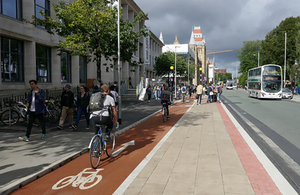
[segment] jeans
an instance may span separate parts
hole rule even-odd
[[[220,104],[221,101],[220,98],[221,94],[219,93],[217,94],[217,98]]]
[[[78,126],[79,121],[81,117],[82,113],[86,114],[85,115],[87,125],[88,127],[90,122],[89,117],[89,113],[87,111],[86,107],[79,106],[77,109],[77,116],[75,124],[75,126]]]
[[[33,122],[34,122],[37,117],[41,125],[42,130],[42,134],[46,134],[45,124],[44,113],[38,114],[37,114],[34,112],[29,111],[29,121],[27,127],[26,135],[29,139],[31,133],[32,125],[33,127]]]
[[[201,104],[202,98],[202,94],[198,94],[199,97],[198,98],[197,104]]]

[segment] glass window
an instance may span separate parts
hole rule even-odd
[[[51,82],[51,48],[36,44],[36,67],[37,81],[40,82]]]
[[[62,52],[61,55],[61,82],[71,82],[71,55],[67,52]]]
[[[16,40],[4,37],[1,37],[1,67],[2,81],[5,82],[20,82],[24,81],[24,74],[23,67],[24,69],[23,60],[23,42],[21,41]]]
[[[85,57],[80,57],[79,68],[80,83],[86,83],[87,81],[87,58]]]
[[[0,8],[1,14],[14,18],[21,20],[22,18],[22,0],[0,0],[1,7]]]
[[[35,0],[35,16],[40,19],[42,19],[45,17],[43,16],[38,12],[42,11],[47,15],[45,16],[50,16],[50,1],[48,0]],[[43,26],[37,25],[40,27],[44,28]]]

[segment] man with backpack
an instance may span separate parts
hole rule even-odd
[[[91,125],[95,130],[95,134],[97,134],[99,129],[96,125],[97,124],[105,125],[107,126],[106,130],[106,134],[105,138],[109,140],[111,130],[112,130],[114,122],[115,123],[117,123],[117,113],[116,111],[114,98],[109,95],[110,91],[109,92],[109,87],[105,84],[101,86],[101,94],[100,92],[98,93],[92,94],[89,107],[91,111],[91,116],[90,121]]]
[[[161,95],[161,101],[162,107],[164,103],[166,103],[167,117],[169,120],[169,106],[171,103],[171,92],[167,89],[165,84],[164,83],[162,88]]]
[[[182,96],[182,100],[184,103],[186,95],[187,91],[187,88],[185,84],[182,84],[181,90]]]

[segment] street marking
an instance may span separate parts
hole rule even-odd
[[[71,184],[73,188],[74,187],[79,187],[80,190],[85,190],[93,187],[99,183],[102,179],[102,175],[98,175],[98,173],[105,169],[97,169],[94,171],[87,171],[90,170],[95,170],[91,168],[85,168],[84,170],[75,176],[68,176],[60,180],[54,185],[52,186],[52,190],[58,190],[63,188]],[[84,175],[89,175],[87,176],[82,176]]]
[[[133,140],[131,141],[130,141],[121,145],[123,146],[117,150],[115,152],[114,151],[112,155],[113,157],[117,156],[122,152],[129,146],[131,146],[135,145],[135,141]]]

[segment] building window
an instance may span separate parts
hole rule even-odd
[[[51,82],[51,48],[36,44],[36,67],[37,81],[40,82]]]
[[[24,69],[23,60],[23,42],[21,41],[16,40],[4,37],[1,37],[1,67],[2,81],[5,82],[20,82],[24,81],[24,74],[23,67]]]
[[[0,8],[1,14],[20,20],[22,19],[22,0],[0,0]]]
[[[50,1],[48,0],[35,0],[35,16],[40,19],[44,19],[44,16],[43,16],[38,12],[42,11],[44,12],[46,16],[50,16]],[[37,25],[40,26],[38,27],[44,28],[44,26]]]
[[[67,52],[62,52],[61,55],[61,82],[69,82],[70,84],[71,80],[71,55]]]
[[[86,83],[87,81],[87,58],[85,57],[80,57],[79,65],[79,69],[80,83]]]

